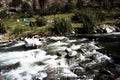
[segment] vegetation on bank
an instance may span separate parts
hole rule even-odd
[[[40,4],[41,4],[40,9],[38,10],[32,10],[30,6],[25,2],[23,2],[20,0],[15,0],[16,2],[15,3],[13,2],[9,5],[13,7],[17,6],[18,2],[22,4],[22,8],[21,12],[16,12],[16,14],[7,14],[6,11],[4,11],[0,12],[0,18],[4,19],[3,20],[2,26],[0,26],[0,33],[2,34],[6,32],[11,36],[18,37],[32,35],[38,34],[41,35],[52,35],[56,34],[57,35],[61,35],[70,34],[74,28],[84,28],[86,31],[86,33],[93,33],[95,28],[100,25],[103,24],[119,24],[120,22],[120,14],[119,3],[117,3],[113,1],[106,0],[101,3],[97,3],[102,1],[96,1],[96,3],[93,2],[92,4],[99,4],[95,6],[94,6],[90,4],[84,5],[84,4],[83,0],[77,0],[76,4],[70,0],[63,5],[58,0],[56,3],[52,3],[51,7],[46,8],[45,5],[47,0],[41,0]],[[25,22],[21,19],[26,18],[27,20]]]
[[[61,18],[57,17],[54,19],[53,26],[53,27],[51,31],[55,34],[60,35],[64,35],[72,33],[73,29],[72,27],[72,23],[70,19],[68,18]]]

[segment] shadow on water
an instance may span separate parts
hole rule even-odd
[[[104,42],[99,42],[102,47],[104,47],[105,50],[109,53],[110,57],[112,57],[115,62],[115,63],[119,63],[120,65],[120,41],[115,42],[117,41],[113,42],[115,41],[110,42],[108,41],[109,42],[104,41],[106,42],[102,41]]]
[[[8,42],[1,44],[0,45],[0,52],[2,53],[16,51],[26,51],[28,49],[25,49],[24,43],[21,43],[18,41],[19,42],[15,41],[17,42]],[[20,43],[20,45],[18,44]],[[19,45],[16,45],[17,44]]]

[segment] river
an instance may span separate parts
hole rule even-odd
[[[119,63],[115,62],[116,61],[115,58],[114,58],[103,51],[100,50],[102,50],[102,46],[96,41],[90,41],[89,39],[85,38],[78,38],[58,37],[54,37],[50,36],[52,37],[45,37],[39,38],[43,43],[43,45],[38,49],[27,49],[23,46],[25,45],[24,41],[18,41],[2,43],[0,45],[0,76],[1,76],[6,80],[114,80],[119,78],[120,74],[120,67]],[[70,49],[70,55],[72,56],[68,56],[66,49]]]

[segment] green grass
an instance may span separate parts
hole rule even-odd
[[[84,24],[80,23],[72,23],[72,27],[75,28],[79,28],[84,27],[82,25]]]
[[[67,13],[65,14],[60,14],[52,15],[44,16],[46,20],[52,20],[56,17],[65,18],[66,17],[70,17],[75,14],[71,13]]]
[[[29,27],[24,24],[29,24],[30,21],[34,21],[32,22],[36,21],[36,19],[37,17],[41,17],[42,16],[36,16],[32,18],[27,18],[27,22],[26,23],[22,22],[22,18],[19,18],[20,22],[17,22],[17,18],[15,19],[11,18],[13,19],[3,19],[4,23],[4,25],[8,27],[7,33],[8,32],[10,33],[8,34],[16,35],[14,34],[16,33],[12,34],[14,30],[15,29],[20,27],[27,28],[29,29],[26,29],[20,34],[16,36],[19,36],[17,37],[26,35],[31,34],[36,34],[42,32],[48,32],[49,28],[53,28],[53,25],[51,24],[47,24],[44,26],[39,27],[35,26],[30,28],[31,27]],[[70,17],[74,15],[73,13],[67,13],[65,14],[61,14],[51,15],[45,16],[43,17],[47,20],[54,20],[54,18],[58,17],[63,18]],[[120,22],[120,19],[115,19],[117,20],[113,19],[105,19],[102,23],[102,24],[111,23]],[[79,27],[83,27],[83,24],[81,23],[72,23],[72,27],[75,28]]]

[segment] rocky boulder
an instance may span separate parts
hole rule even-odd
[[[95,30],[95,33],[108,33],[117,32],[118,31],[118,27],[117,27],[113,25],[104,24],[104,25],[97,26]]]
[[[25,45],[25,47],[28,48],[40,48],[41,47],[43,43],[40,41],[38,40],[40,39],[34,38],[26,38],[24,39]]]

